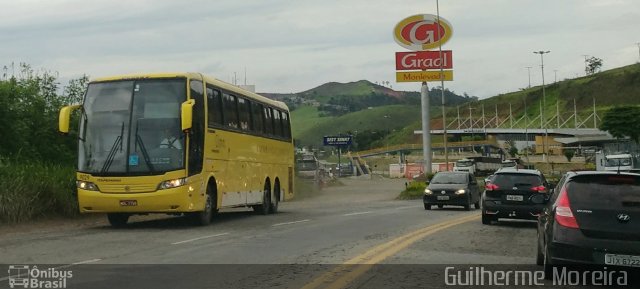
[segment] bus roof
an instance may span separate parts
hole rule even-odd
[[[159,73],[150,73],[128,74],[97,78],[90,82],[101,82],[123,80],[157,78],[168,78],[183,77],[193,79],[202,80],[219,88],[265,103],[287,111],[289,110],[287,106],[284,102],[276,101],[253,92],[245,90],[236,86],[212,77],[206,76],[200,73],[186,72],[179,72],[175,73],[167,72],[163,72]]]

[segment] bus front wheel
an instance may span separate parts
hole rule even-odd
[[[203,226],[208,225],[211,223],[213,216],[213,212],[214,208],[213,201],[211,194],[206,194],[205,206],[203,211],[192,213],[192,217],[195,224],[198,225]]]

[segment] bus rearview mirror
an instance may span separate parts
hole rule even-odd
[[[195,100],[191,99],[182,103],[181,108],[181,125],[182,131],[186,131],[192,128],[192,123],[193,107],[195,104]]]
[[[81,105],[73,105],[69,106],[66,106],[61,109],[59,115],[59,130],[60,132],[65,134],[69,133],[70,119],[71,112],[81,107]]]

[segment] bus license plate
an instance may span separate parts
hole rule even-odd
[[[137,206],[137,200],[121,200],[120,203],[121,206]]]
[[[522,195],[506,195],[506,200],[511,201],[523,201],[523,199],[524,199]]]
[[[608,265],[624,266],[635,267],[640,267],[640,256],[624,255],[609,254],[605,254],[605,264]]]

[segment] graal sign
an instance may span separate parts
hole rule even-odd
[[[452,28],[448,21],[440,17],[438,26],[438,19],[437,15],[425,14],[411,16],[404,19],[397,24],[394,29],[394,39],[401,46],[414,51],[419,51],[432,49],[444,44],[452,37]]]

